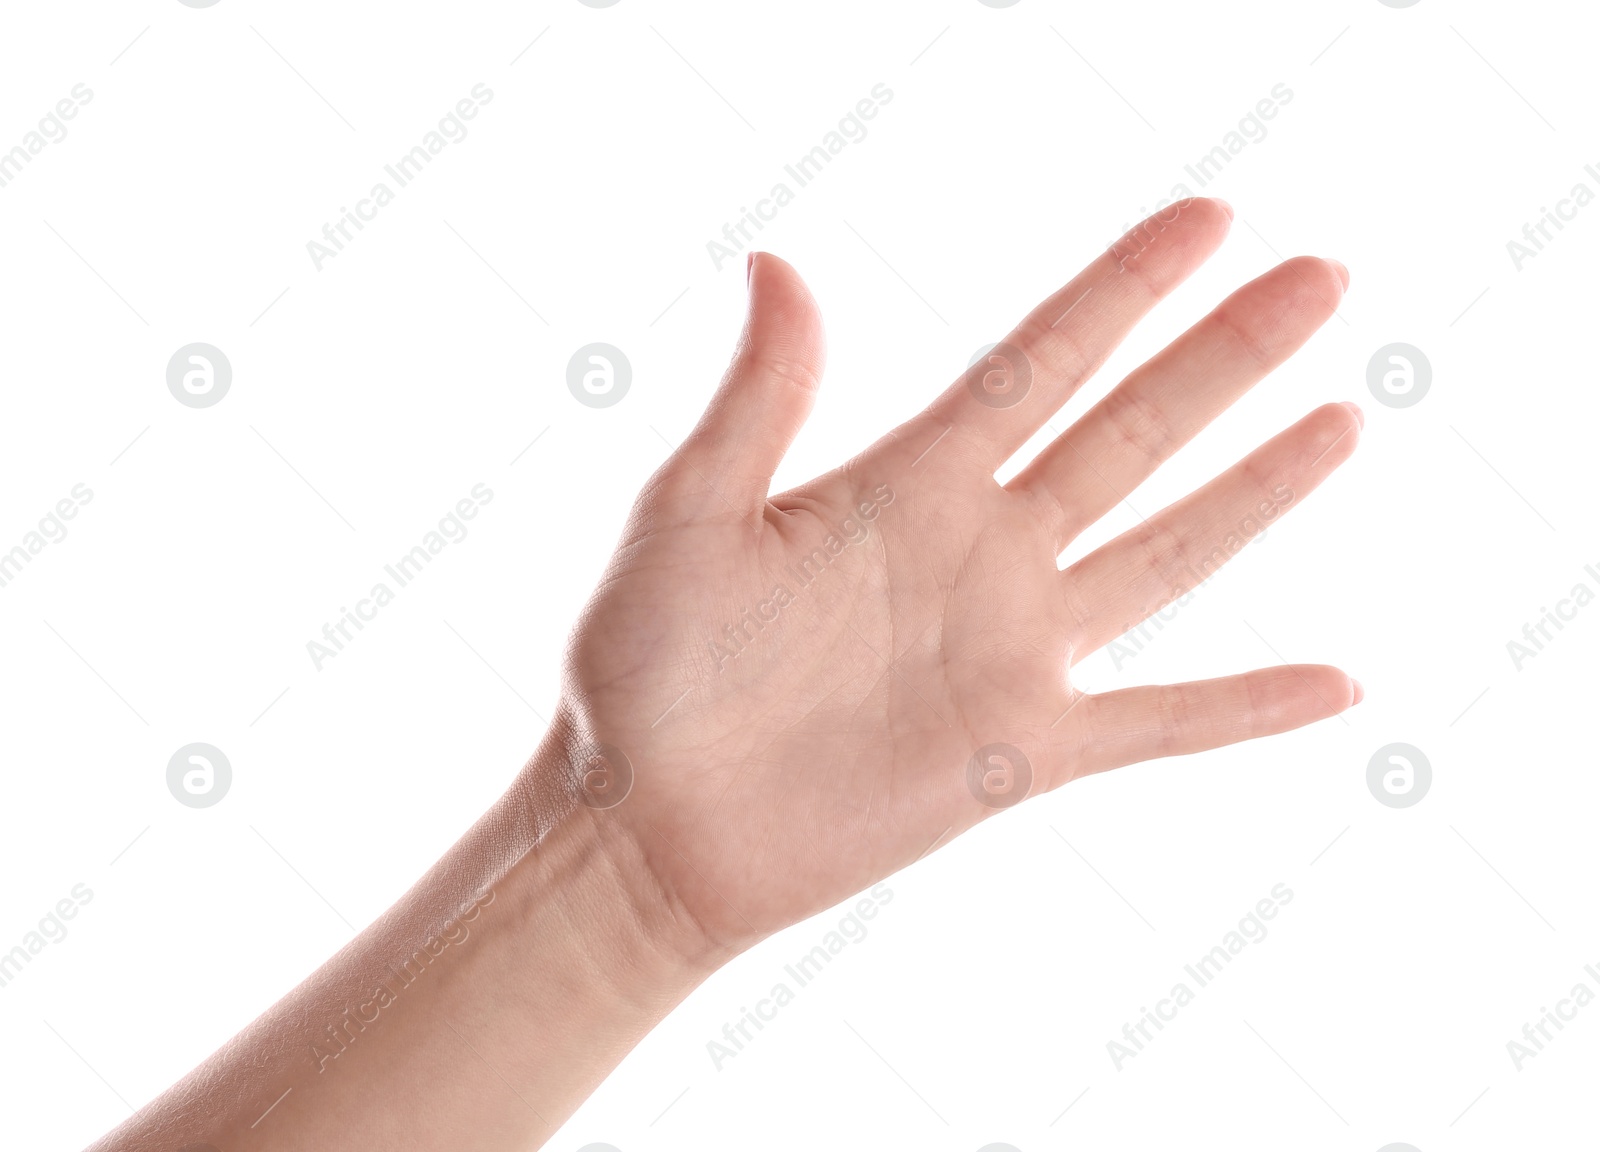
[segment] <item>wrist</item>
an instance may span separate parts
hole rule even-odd
[[[562,711],[506,797],[525,840],[535,844],[508,870],[503,886],[524,911],[529,929],[556,922],[577,941],[590,962],[589,976],[616,998],[669,1007],[737,954],[738,949],[710,935],[651,866],[651,847],[640,843],[635,822],[623,819],[621,810],[631,783],[632,765],[608,762],[613,750],[579,736],[571,720]]]

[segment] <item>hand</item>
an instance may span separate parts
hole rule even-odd
[[[717,949],[734,950],[850,896],[1023,796],[1043,793],[1087,773],[1286,731],[1343,711],[1361,698],[1360,686],[1332,666],[1283,666],[1189,684],[1085,694],[1071,686],[1070,667],[1203,579],[1261,528],[1304,498],[1355,449],[1362,415],[1351,403],[1317,409],[1200,489],[1063,571],[1057,556],[1201,429],[1304,343],[1331,315],[1348,281],[1341,264],[1297,257],[1253,281],[1133,373],[1003,487],[993,474],[1087,379],[1138,320],[1217,249],[1232,217],[1221,201],[1185,201],[1146,221],[1023,320],[993,356],[860,456],[796,489],[768,497],[771,475],[808,414],[823,373],[823,336],[816,306],[793,268],[769,254],[751,258],[748,321],[726,377],[697,427],[648,484],[570,647],[561,723],[573,759],[614,791],[592,793],[591,805],[615,801],[631,766],[631,793],[595,815],[623,835],[674,905]],[[972,764],[975,753],[994,744],[1008,749]]]
[[[527,1148],[547,1139],[636,1042],[717,965],[763,936],[833,904],[938,847],[995,810],[1089,772],[1287,730],[1350,707],[1361,690],[1333,667],[1283,667],[1194,684],[1083,695],[1070,685],[1070,667],[1202,578],[1316,486],[1354,449],[1360,413],[1337,403],[1317,410],[1194,494],[1065,570],[1056,567],[1062,548],[1325,322],[1344,288],[1343,268],[1317,259],[1295,259],[1247,286],[1126,380],[1003,488],[992,475],[1093,371],[1136,320],[1218,246],[1228,224],[1225,205],[1194,199],[1146,222],[1028,317],[991,358],[867,452],[827,475],[769,500],[770,477],[810,408],[823,366],[820,321],[807,291],[786,263],[761,254],[750,265],[750,318],[725,380],[702,421],[642,493],[615,558],[573,637],[556,721],[514,786],[397,903],[219,1051],[94,1146],[106,1152],[206,1143],[263,1149],[440,1147],[471,1131],[475,1148]]]

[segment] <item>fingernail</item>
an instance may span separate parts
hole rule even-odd
[[[1350,275],[1348,269],[1343,263],[1329,258],[1325,258],[1330,265],[1334,268],[1340,279],[1344,289],[1347,290],[1350,282]]]
[[[753,268],[753,264],[755,257],[755,253],[753,250],[747,254],[747,287],[749,285]]]
[[[1227,201],[1220,198],[1212,198],[1226,213],[1231,221],[1235,215],[1232,205]]]
[[[1360,681],[1352,678],[1353,694],[1352,706],[1361,703],[1365,695],[1363,686]]]
[[[1359,427],[1364,428],[1364,414],[1361,408],[1353,402],[1347,401],[1341,403],[1354,415],[1357,420]]]

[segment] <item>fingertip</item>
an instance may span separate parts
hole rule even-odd
[[[678,450],[721,507],[746,516],[758,510],[765,501],[772,475],[812,408],[826,360],[821,318],[813,296],[794,267],[769,252],[751,250],[747,255],[747,300],[744,327],[724,379],[695,427]]]
[[[1181,215],[1187,215],[1205,220],[1221,235],[1225,235],[1230,229],[1235,217],[1234,209],[1229,202],[1217,197],[1192,197],[1175,202],[1168,211],[1174,211]]]
[[[1216,208],[1231,221],[1234,217],[1234,211],[1231,203],[1219,197],[1190,196],[1180,199],[1163,208],[1159,208],[1150,218],[1161,217],[1170,212],[1175,217],[1204,205],[1209,205]]]
[[[1356,450],[1364,424],[1364,413],[1352,401],[1325,403],[1310,413],[1296,426],[1305,430],[1307,451],[1314,454],[1313,468],[1321,475],[1344,461]]]
[[[1346,273],[1342,273],[1343,266],[1329,259],[1308,255],[1297,255],[1285,260],[1268,274],[1277,276],[1278,291],[1296,296],[1301,305],[1320,315],[1319,324],[1336,312],[1343,297]]]
[[[1317,668],[1322,685],[1317,690],[1323,701],[1335,714],[1342,713],[1360,703],[1364,696],[1364,689],[1360,682],[1337,667],[1320,664]]]
[[[815,374],[820,377],[824,352],[822,321],[814,297],[796,269],[782,258],[766,251],[752,250],[747,259],[749,305],[755,323],[747,336],[762,338],[775,344],[784,356],[805,362],[814,362]]]
[[[1136,268],[1156,295],[1163,295],[1181,282],[1220,247],[1231,226],[1231,208],[1224,202],[1205,197],[1188,197],[1162,207],[1128,230],[1104,254],[1123,272]]]
[[[1357,683],[1339,668],[1328,665],[1291,665],[1281,670],[1277,683],[1283,692],[1282,709],[1275,718],[1277,731],[1289,730],[1343,713],[1356,703]]]
[[[1325,258],[1325,262],[1331,266],[1339,278],[1341,283],[1342,289],[1348,290],[1350,282],[1350,274],[1348,268],[1341,262],[1337,260],[1329,258]]]

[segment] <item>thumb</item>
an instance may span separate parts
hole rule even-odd
[[[682,448],[687,458],[741,515],[762,507],[776,468],[811,411],[822,374],[825,356],[821,317],[812,296],[797,272],[780,257],[755,251],[748,261],[748,309],[746,322],[728,370],[699,423]]]

